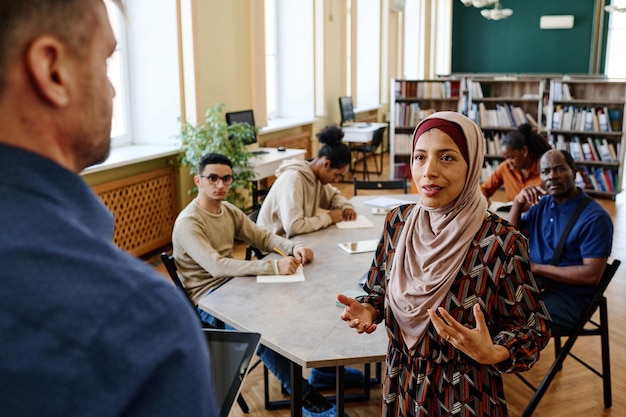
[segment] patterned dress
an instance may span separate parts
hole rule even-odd
[[[406,220],[414,205],[405,205],[392,210],[387,216],[384,230],[369,273],[369,279],[365,289],[369,295],[356,298],[361,302],[369,303],[377,309],[379,323],[384,318],[390,340],[387,356],[387,368],[383,389],[383,416],[393,417],[428,416],[480,416],[489,417],[508,416],[500,374],[529,370],[539,358],[539,353],[548,343],[550,335],[546,322],[547,313],[539,298],[538,289],[530,269],[526,238],[509,223],[494,214],[486,218],[471,244],[463,265],[442,305],[455,319],[471,328],[476,327],[472,307],[479,300],[494,343],[504,346],[511,352],[511,359],[494,365],[480,365],[440,337],[432,325],[423,339],[410,351],[404,344],[403,337],[386,298],[386,288],[393,262],[403,262],[394,258],[395,248]]]

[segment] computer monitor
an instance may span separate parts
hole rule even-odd
[[[341,115],[341,125],[348,123],[354,122],[355,116],[352,99],[351,96],[345,96],[339,98],[339,103]]]
[[[230,112],[225,114],[226,122],[230,125],[236,123],[246,123],[255,128],[253,110],[244,110],[240,111]],[[248,139],[243,141],[244,145],[249,145],[257,142],[256,132],[252,140]]]

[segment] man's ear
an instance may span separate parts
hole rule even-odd
[[[33,41],[27,51],[26,62],[27,70],[30,74],[35,85],[42,97],[54,106],[61,107],[66,106],[70,101],[70,96],[69,85],[71,70],[69,57],[66,46],[52,36],[41,36]]]

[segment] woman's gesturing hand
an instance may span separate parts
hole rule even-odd
[[[337,294],[337,300],[346,306],[341,316],[342,320],[346,321],[349,327],[354,328],[359,333],[367,333],[369,334],[376,330],[376,325],[374,321],[376,317],[376,313],[374,307],[368,304],[361,304],[353,298],[348,297],[342,294]]]

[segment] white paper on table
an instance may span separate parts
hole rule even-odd
[[[401,205],[410,203],[407,201],[390,197],[382,196],[378,197],[365,201],[364,203],[372,206],[388,208],[392,208]]]
[[[291,275],[257,275],[257,283],[282,283],[301,282],[305,282],[305,277],[302,265],[296,269],[295,273]]]
[[[350,221],[343,221],[336,223],[337,228],[342,229],[346,229],[369,228],[373,228],[375,224],[364,215],[358,214],[356,220]]]

